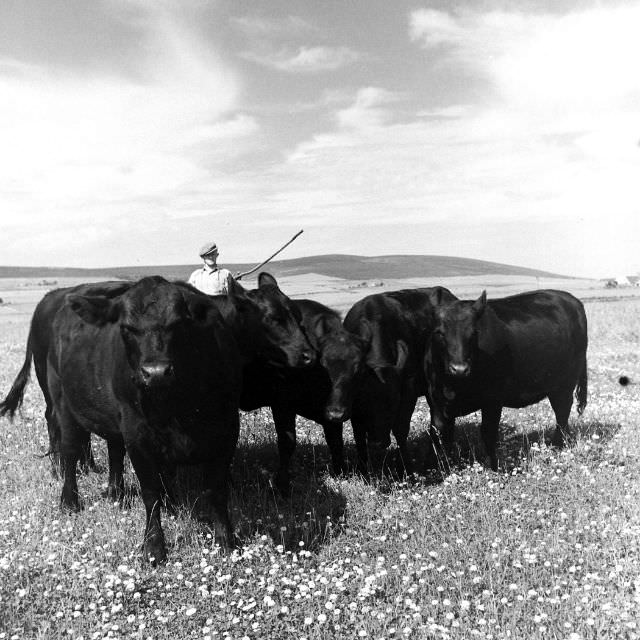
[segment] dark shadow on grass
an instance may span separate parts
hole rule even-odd
[[[278,465],[276,444],[267,442],[263,444],[240,445],[236,451],[232,469],[229,509],[239,546],[258,536],[266,535],[277,545],[281,545],[288,551],[303,549],[313,552],[319,551],[325,543],[340,535],[345,523],[346,498],[340,490],[335,488],[336,483],[326,482],[329,475],[328,451],[326,446],[303,443],[297,446],[292,473],[291,495],[283,496],[277,491],[272,477]],[[203,468],[183,466],[177,469],[170,489],[171,497],[178,509],[191,510],[203,488]]]

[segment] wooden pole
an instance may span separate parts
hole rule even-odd
[[[281,252],[289,245],[299,236],[303,233],[303,230],[300,230],[287,242],[268,258],[251,269],[234,276],[235,280],[239,280],[243,277],[252,274],[273,259],[277,255]]]

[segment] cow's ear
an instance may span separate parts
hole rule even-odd
[[[316,337],[320,338],[327,334],[331,332],[331,327],[326,316],[321,314],[316,318],[312,328],[313,333]]]
[[[359,324],[359,335],[363,343],[363,346],[365,350],[369,349],[372,341],[373,333],[370,323],[366,319],[362,319]]]
[[[100,326],[116,322],[120,315],[120,305],[118,301],[114,301],[102,296],[86,296],[75,294],[69,294],[67,297],[67,302],[73,311],[86,322],[93,325]]]
[[[487,297],[486,290],[483,291],[479,298],[473,303],[472,307],[475,314],[478,317],[482,315],[486,308],[487,302]]]
[[[439,306],[442,305],[443,295],[443,287],[436,287],[434,291],[430,294],[432,304],[435,306]]]
[[[234,286],[229,289],[228,294],[228,298],[237,313],[247,314],[254,311],[256,306],[255,302],[250,297],[242,286],[235,282]]]
[[[245,294],[245,290],[239,282],[235,278],[230,278],[228,288],[228,296],[241,296]]]
[[[366,364],[375,374],[382,384],[386,384],[392,376],[400,373],[405,366],[408,359],[409,350],[406,342],[399,338],[396,342],[396,353],[395,362],[387,361],[383,360],[379,354],[369,352],[366,358]]]
[[[395,367],[396,371],[401,371],[405,366],[408,359],[408,352],[409,352],[407,343],[401,339],[396,340],[396,353],[397,351]]]
[[[260,272],[258,279],[258,288],[262,288],[266,286],[273,286],[278,287],[278,284],[275,278],[270,274],[266,272]]]

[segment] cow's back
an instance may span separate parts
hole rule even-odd
[[[30,339],[32,343],[34,362],[37,372],[43,371],[46,366],[46,360],[52,333],[53,324],[57,313],[64,305],[68,294],[93,295],[101,295],[109,297],[114,297],[123,293],[131,286],[132,282],[114,281],[105,281],[107,282],[90,283],[55,289],[45,294],[35,307],[31,322],[30,333]]]
[[[506,341],[506,352],[494,359],[485,356],[485,370],[476,378],[481,381],[502,379],[505,406],[522,407],[542,399],[558,388],[575,386],[578,377],[585,366],[588,339],[586,315],[582,303],[569,293],[555,290],[541,290],[488,301],[488,309],[497,319]],[[485,353],[490,352],[496,336],[487,334],[496,331],[497,322],[482,323],[479,339],[481,350],[484,344],[490,343]]]

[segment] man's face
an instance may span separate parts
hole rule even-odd
[[[211,267],[216,266],[218,254],[217,250],[216,252],[207,255],[203,257],[204,262],[207,266]]]

